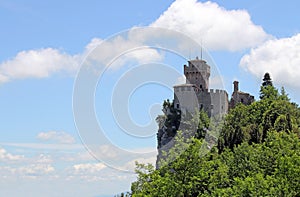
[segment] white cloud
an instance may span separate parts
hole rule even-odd
[[[102,163],[85,163],[83,164],[79,164],[73,165],[74,174],[93,174],[100,171],[105,168],[107,167]]]
[[[186,82],[186,77],[183,75],[179,77],[178,76],[176,84],[185,84]]]
[[[251,50],[251,52],[243,57],[240,62],[240,66],[261,80],[265,72],[269,72],[273,80],[277,83],[283,85],[287,85],[293,87],[300,87],[300,83],[297,83],[300,77],[300,68],[299,70],[300,62],[300,34],[298,34],[288,38],[274,39],[266,42],[260,46]]]
[[[83,151],[77,152],[79,151],[74,152],[66,153],[60,156],[59,160],[66,162],[80,162],[95,161],[95,158],[85,149],[81,150]]]
[[[56,49],[50,48],[46,48],[44,49],[24,51],[19,52],[15,57],[0,64],[0,83],[10,81],[15,79],[34,78],[41,78],[48,77],[53,74],[59,72],[63,71],[68,72],[73,72],[77,70],[78,64],[76,60],[78,56],[72,56],[62,52]]]
[[[37,139],[45,141],[52,141],[65,144],[70,144],[75,143],[75,141],[74,137],[67,133],[60,131],[49,131],[47,132],[42,132],[37,135]]]
[[[69,144],[53,143],[49,144],[41,143],[0,143],[1,145],[8,146],[16,147],[21,148],[35,149],[50,150],[75,150],[84,149],[84,146],[81,144]]]
[[[35,159],[35,162],[38,163],[48,164],[53,163],[53,159],[52,158],[50,155],[46,155],[42,153],[37,157],[39,158]]]
[[[105,40],[103,40],[99,38],[94,38],[85,46],[85,50],[84,55],[87,55],[92,51],[100,44]]]
[[[133,172],[136,166],[135,164],[136,162],[141,163],[147,164],[149,163],[155,166],[156,160],[156,156],[157,155],[146,158],[138,158],[130,161],[126,163],[123,167],[123,169]]]
[[[120,181],[127,181],[135,178],[136,174],[135,173],[131,173],[120,171],[119,170],[107,167],[105,164],[101,163],[89,162],[91,163],[79,163],[65,169],[66,174],[64,178],[68,181],[73,180],[82,180],[90,182],[109,181],[119,182]],[[132,171],[134,168],[134,162],[132,162],[127,164],[127,165]],[[147,160],[142,160],[145,161]]]
[[[19,167],[17,170],[19,171],[18,173],[22,175],[33,176],[40,176],[48,174],[54,172],[55,170],[53,166],[49,164],[31,164],[31,165]]]
[[[209,1],[204,3],[193,0],[177,0],[150,26],[167,28],[184,33],[190,36],[200,43],[202,42],[205,47],[211,50],[226,50],[235,51],[256,46],[266,40],[270,36],[265,33],[262,27],[255,25],[251,20],[251,18],[247,11],[243,10],[227,10],[221,7],[217,4]]]
[[[109,180],[109,178],[111,174],[106,174],[107,172],[102,171],[108,167],[102,163],[79,163],[81,164],[76,164],[71,167],[67,168],[66,171],[67,173],[65,178],[67,181],[79,179],[84,180],[90,182],[101,181],[105,180]],[[110,173],[112,172],[109,169]]]
[[[161,54],[155,49],[154,49],[147,47],[141,47],[143,48],[138,48],[131,52],[126,55],[126,59],[131,59],[135,60],[139,63],[146,63],[155,61],[162,60],[162,54]]]
[[[144,40],[139,40],[134,37],[130,37],[125,38],[121,35],[108,40],[103,41],[103,40],[96,38],[92,39],[92,41],[86,46],[86,50],[85,55],[88,55],[86,61],[90,61],[94,63],[98,62],[106,66],[109,66],[109,70],[110,69],[116,70],[125,65],[129,62],[146,63],[160,60],[164,57],[155,49],[146,46],[142,48]]]
[[[11,194],[14,188],[6,187],[9,185],[14,185],[16,182],[21,183],[22,186],[26,185],[32,187],[35,192],[38,185],[39,191],[63,191],[67,188],[72,188],[73,193],[63,193],[63,196],[75,196],[80,194],[80,196],[95,196],[95,193],[103,190],[106,194],[109,190],[113,192],[120,191],[125,191],[136,178],[136,174],[121,171],[108,167],[104,163],[96,161],[93,157],[91,157],[85,149],[80,150],[66,151],[58,149],[60,151],[49,151],[47,146],[38,148],[38,150],[22,150],[25,158],[20,162],[6,165],[7,163],[0,165],[0,195],[7,194]],[[113,157],[107,155],[104,157],[115,158],[122,165],[122,169],[126,169],[132,171],[135,167],[135,161],[147,163],[149,162],[154,163],[156,158],[156,154],[148,157],[133,159],[129,159],[127,163],[120,161],[129,156],[114,153]],[[135,150],[133,152],[143,152],[152,150],[156,148],[148,148]],[[60,196],[60,192],[49,193],[47,192],[46,196]],[[103,147],[102,153],[106,154],[112,151],[107,147]],[[93,190],[93,195],[88,195],[82,191],[88,191],[89,191]],[[20,196],[21,192],[16,190],[15,195],[8,195],[11,196]],[[78,189],[77,185],[88,186],[85,190],[82,188]],[[69,160],[62,160],[66,156],[75,158]],[[16,147],[19,151],[24,146],[20,144]],[[25,144],[25,147],[36,147],[35,145]],[[43,196],[43,192],[41,192],[38,196]],[[48,186],[43,188],[43,184]],[[27,193],[31,189],[26,189]],[[63,144],[70,146],[71,144]],[[0,151],[3,152],[8,153],[5,151]]]
[[[5,149],[1,148],[0,149],[0,161],[3,162],[5,162],[20,161],[24,159],[24,155],[14,155],[10,153],[8,153]]]
[[[117,69],[133,61],[136,63],[145,63],[162,60],[163,56],[157,49],[149,47],[145,44],[149,41],[159,39],[159,35],[152,35],[154,34],[144,35],[138,31],[137,35],[133,27],[126,36],[125,33],[107,40],[103,40],[99,38],[94,38],[85,47],[82,53],[71,55],[57,49],[51,48],[23,51],[19,52],[15,57],[4,62],[0,63],[0,83],[3,83],[18,79],[33,78],[45,78],[57,73],[65,72],[74,74],[78,69],[84,57],[88,57],[89,60],[99,62],[105,65],[113,61],[109,68]],[[149,27],[161,27],[166,28],[184,33],[190,36],[200,43],[201,41],[205,47],[211,50],[228,50],[235,51],[256,46],[271,37],[264,32],[263,28],[254,24],[251,20],[251,18],[247,11],[243,10],[227,10],[215,3],[209,2],[202,3],[195,0],[177,0],[155,21]],[[101,43],[101,48],[96,47]],[[174,39],[170,36],[170,40]],[[139,47],[144,45],[146,47]]]
[[[0,170],[1,178],[16,178],[14,179],[23,178],[36,178],[45,176],[55,172],[55,168],[50,164],[46,164],[36,163],[37,164],[32,164],[21,166],[0,166]]]
[[[142,43],[130,38],[125,38],[122,36],[117,36],[104,42],[104,40],[97,38],[92,39],[90,43],[87,44],[84,50],[81,54],[73,55],[68,54],[56,49],[51,48],[47,48],[35,50],[21,51],[12,59],[0,63],[0,83],[3,83],[18,79],[33,78],[45,78],[57,73],[69,73],[74,75],[77,71],[84,57],[88,57],[88,60],[106,65],[112,61],[113,61],[110,68],[117,69],[123,66],[130,61],[134,61],[138,63],[146,63],[150,61],[162,60],[162,55],[155,49],[149,47],[137,48],[142,45]],[[101,47],[96,47],[100,45],[101,43]]]

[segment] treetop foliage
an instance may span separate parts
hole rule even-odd
[[[273,86],[273,84],[269,73],[265,73],[263,80],[262,86],[266,87],[267,86]]]
[[[176,138],[177,145],[171,148],[161,168],[156,169],[150,164],[137,164],[136,172],[138,176],[137,180],[131,186],[130,196],[300,196],[300,110],[297,104],[291,102],[283,87],[280,92],[273,85],[270,75],[266,72],[260,91],[260,99],[247,106],[242,104],[238,105],[227,114],[221,127],[214,127],[213,124],[204,112],[200,112],[190,120],[197,118],[199,122],[196,135],[188,141],[182,137],[186,131],[180,131]],[[208,131],[210,135],[218,133],[217,146],[209,147],[207,137]],[[176,154],[180,149],[184,149],[180,155]],[[168,157],[173,159],[168,161]]]

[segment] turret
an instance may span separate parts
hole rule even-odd
[[[234,92],[238,92],[239,90],[239,82],[237,81],[235,81],[233,82],[234,86]]]
[[[193,84],[197,86],[200,90],[201,91],[208,90],[209,86],[210,68],[210,66],[204,60],[200,60],[197,56],[196,58],[197,59],[188,61],[188,66],[184,65],[184,73],[186,77],[186,83],[189,84]]]

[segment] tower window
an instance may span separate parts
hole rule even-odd
[[[176,104],[177,109],[179,109],[179,103]]]
[[[244,103],[243,97],[241,100],[241,103]]]

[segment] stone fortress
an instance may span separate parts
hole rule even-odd
[[[197,110],[203,110],[207,113],[209,117],[220,116],[227,114],[229,110],[235,107],[238,103],[242,103],[248,105],[254,102],[254,97],[248,93],[246,93],[239,91],[239,81],[233,81],[234,87],[230,102],[228,98],[228,94],[225,90],[213,89],[209,89],[210,67],[205,61],[196,57],[196,59],[188,61],[188,65],[184,65],[184,74],[186,78],[186,84],[174,85],[174,93],[173,106],[176,110],[180,110],[182,115],[188,112],[192,114]],[[157,158],[156,167],[159,168],[159,162],[162,157],[162,151],[168,151],[173,145],[172,140],[174,137],[178,128],[178,122],[174,121],[176,122],[165,124],[166,123],[161,124],[157,134],[157,142],[158,154]],[[170,109],[164,111],[165,115],[170,115],[171,113]]]
[[[230,109],[235,107],[238,103],[242,103],[247,105],[252,103],[254,101],[254,97],[248,93],[246,93],[239,91],[238,81],[234,81],[234,90],[230,102],[229,102],[228,98],[228,94],[225,90],[213,89],[209,89],[210,67],[205,61],[196,57],[196,59],[188,61],[188,66],[184,64],[184,74],[186,78],[186,84],[174,85],[174,107],[181,110],[182,113],[191,112],[195,111],[195,109],[204,110],[210,117],[213,116],[226,114]]]

